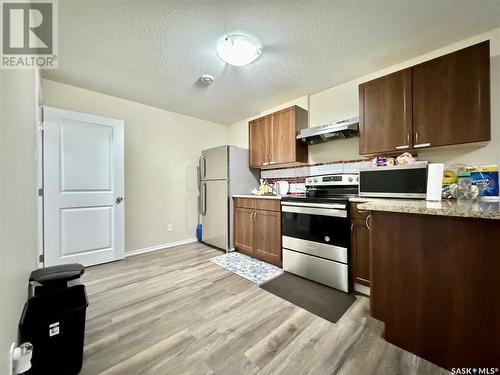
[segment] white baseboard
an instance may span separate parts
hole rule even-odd
[[[164,249],[171,248],[196,242],[197,242],[197,238],[192,238],[190,239],[183,240],[162,244],[153,246],[134,250],[129,251],[125,251],[125,258],[138,255],[147,253]]]
[[[354,290],[359,293],[369,296],[370,296],[370,288],[366,286],[356,283],[354,283]]]

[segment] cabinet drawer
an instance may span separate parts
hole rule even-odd
[[[369,213],[368,211],[365,211],[357,209],[357,205],[361,203],[351,203],[350,206],[350,215],[352,220],[365,220]]]
[[[276,211],[280,211],[281,207],[281,201],[277,199],[255,199],[255,209],[259,210]]]
[[[234,198],[234,206],[239,208],[243,208],[254,209],[255,207],[256,199],[252,198]]]

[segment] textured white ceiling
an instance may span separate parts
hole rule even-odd
[[[346,81],[493,28],[500,25],[500,0],[421,0],[263,1],[76,1],[59,0],[59,69],[44,72],[45,77],[119,97],[212,121],[227,124],[252,116],[265,109],[307,94],[314,93]],[[257,37],[263,44],[263,55],[255,62],[245,67],[231,67],[219,60],[215,52],[215,43],[224,33],[242,32]],[[197,81],[202,74],[215,75],[215,82],[209,87],[200,86]]]

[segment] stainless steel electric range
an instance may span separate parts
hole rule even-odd
[[[350,257],[349,253],[350,241],[349,198],[358,194],[358,174],[336,174],[334,175],[314,176],[306,178],[306,194],[302,196],[291,196],[282,198],[282,232],[283,270],[343,291],[348,293],[350,286],[349,279]]]

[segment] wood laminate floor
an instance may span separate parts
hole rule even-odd
[[[222,253],[202,244],[196,243],[129,258],[123,261],[88,268],[84,277],[90,303],[88,307],[83,368],[81,374],[131,375],[142,374],[331,374],[446,374],[446,371],[414,355],[382,340],[383,324],[369,316],[369,300],[363,297],[359,298],[335,325],[264,290],[247,280],[212,263],[208,259]]]

